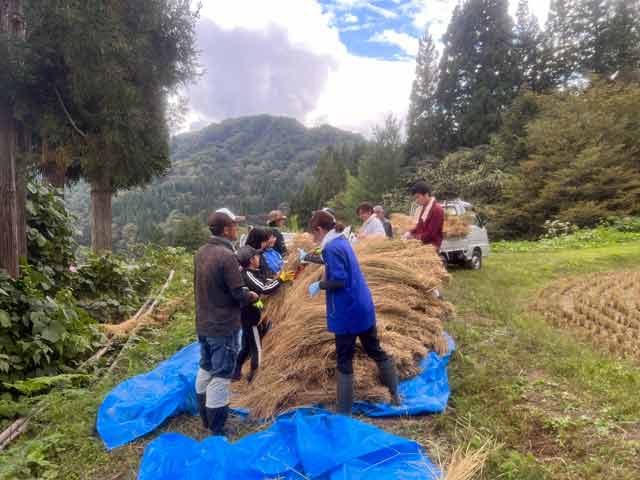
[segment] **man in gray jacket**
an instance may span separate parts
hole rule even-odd
[[[203,425],[215,435],[224,435],[224,427],[229,412],[230,383],[233,375],[240,346],[239,341],[239,334],[241,327],[241,308],[258,300],[258,295],[248,290],[244,285],[239,265],[232,242],[237,240],[237,224],[242,220],[225,208],[212,214],[209,218],[208,223],[212,236],[208,242],[197,251],[195,258],[195,277],[196,331],[200,345],[200,367],[196,379],[196,393]]]

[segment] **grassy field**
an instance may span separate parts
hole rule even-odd
[[[615,357],[604,347],[582,341],[570,330],[553,327],[531,308],[540,291],[558,279],[603,271],[640,270],[640,242],[600,247],[498,253],[487,259],[482,271],[455,270],[445,297],[457,306],[457,316],[446,326],[459,345],[450,366],[450,378],[453,392],[449,408],[445,414],[418,418],[375,420],[379,426],[422,443],[434,460],[446,463],[455,447],[478,448],[485,445],[491,450],[482,478],[522,480],[545,479],[638,479],[640,470],[640,376],[638,366]],[[146,329],[132,348],[125,353],[114,377],[92,388],[69,389],[51,394],[47,409],[35,419],[32,429],[6,454],[0,456],[0,474],[5,478],[30,478],[39,475],[49,478],[114,480],[135,478],[144,447],[156,434],[107,454],[93,431],[96,410],[105,393],[121,379],[145,371],[193,340],[193,308],[191,300],[191,260],[185,257],[168,297],[184,299],[167,323]],[[181,431],[198,438],[204,434],[197,420],[181,416],[165,424],[161,431]],[[240,435],[249,432],[251,427],[241,426]]]

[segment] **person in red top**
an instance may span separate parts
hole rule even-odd
[[[405,238],[421,240],[425,244],[431,244],[439,251],[443,238],[444,211],[442,207],[431,194],[431,189],[426,183],[421,181],[412,186],[411,192],[418,204],[422,206],[416,227],[406,234]]]

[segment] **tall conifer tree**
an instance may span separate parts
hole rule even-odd
[[[407,142],[406,155],[409,161],[415,158],[423,158],[427,155],[437,154],[440,150],[440,143],[437,130],[437,111],[436,96],[438,77],[438,56],[432,36],[426,30],[419,42],[419,47],[416,62],[415,78],[412,87],[407,123],[408,137]]]
[[[490,134],[496,131],[500,123],[500,116],[505,107],[509,105],[517,91],[518,75],[513,56],[513,22],[508,12],[508,0],[468,0],[456,9],[444,39],[445,48],[440,65],[440,78],[437,96],[439,107],[442,111],[446,135],[446,147],[451,150],[464,146],[470,147],[488,142]]]

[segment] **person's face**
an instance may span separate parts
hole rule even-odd
[[[315,242],[320,243],[324,238],[328,232],[322,228],[320,227],[316,227],[318,228],[314,229],[313,234]]]
[[[384,210],[379,209],[375,211],[374,212],[379,219],[384,219]]]
[[[428,194],[423,194],[417,193],[419,194],[415,194],[415,200],[419,205],[424,206],[428,205],[428,204],[430,200],[430,195]]]
[[[224,228],[224,237],[231,241],[236,241],[238,237],[238,230],[237,223],[236,225],[235,223],[230,226]]]
[[[359,218],[364,222],[365,222],[370,218],[371,214],[372,213],[368,212],[361,210],[358,214]]]
[[[258,255],[254,255],[250,260],[249,267],[255,270],[256,270],[260,268],[260,256]]]
[[[263,250],[267,250],[265,249],[269,248],[270,239],[268,239],[261,242],[260,249]]]

